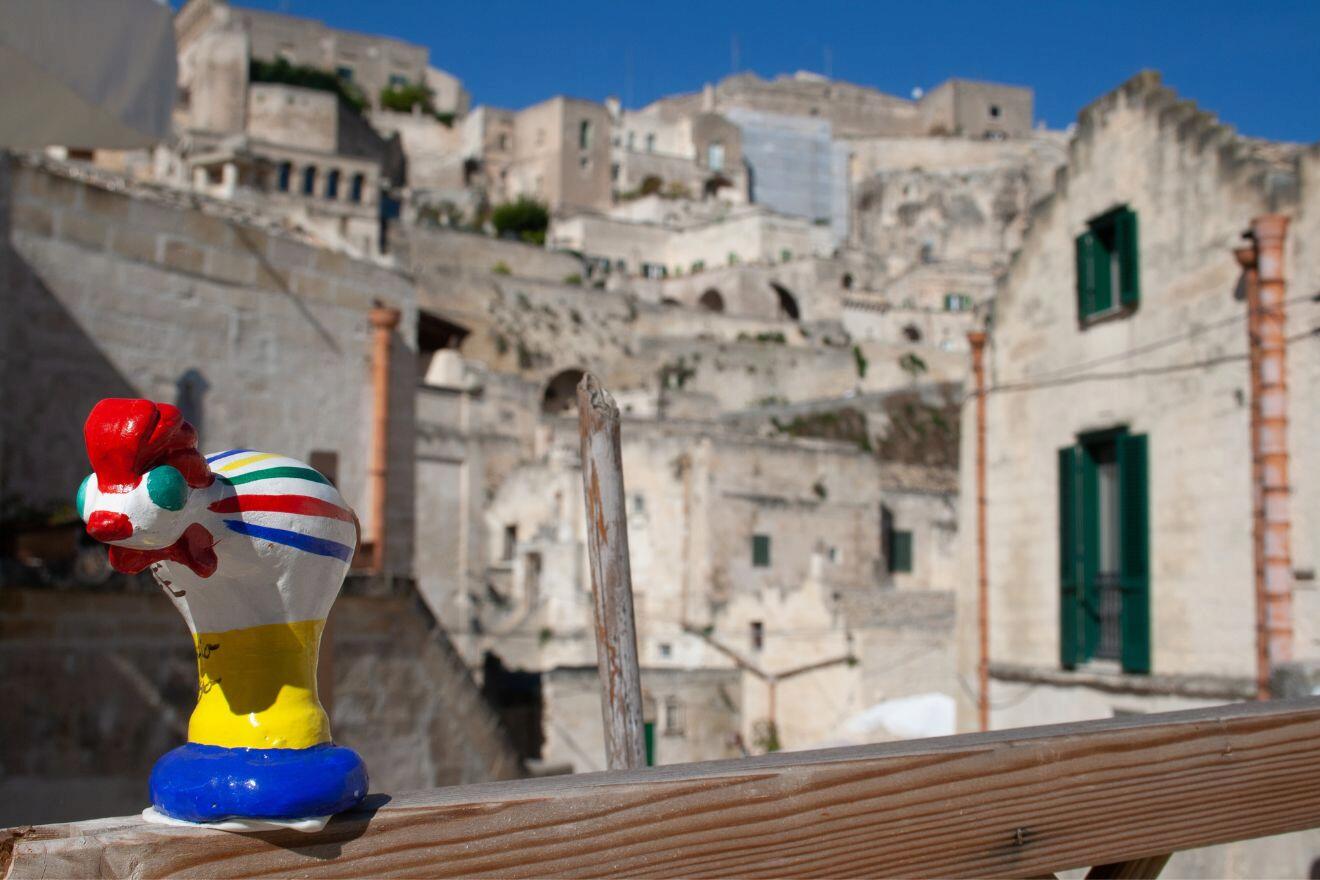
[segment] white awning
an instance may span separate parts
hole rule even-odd
[[[0,0],[0,147],[35,148],[58,145],[74,148],[136,148],[158,143],[169,135],[177,75],[172,12],[167,5],[151,0]]]

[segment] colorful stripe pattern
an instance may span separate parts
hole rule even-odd
[[[341,523],[357,524],[352,511],[338,503],[316,495],[313,486],[330,486],[329,480],[316,471],[284,456],[245,449],[233,449],[207,457],[217,480],[233,489],[234,493],[211,503],[208,510],[225,516],[223,523],[231,532],[269,543],[292,548],[310,554],[350,562],[354,554],[356,541],[345,543],[334,538],[343,536]],[[257,514],[258,522],[250,521],[244,514]],[[253,492],[238,488],[250,485]],[[300,492],[298,482],[308,487]]]
[[[354,549],[346,545],[327,539],[294,531],[258,525],[241,520],[225,520],[224,523],[231,531],[293,548],[317,555],[337,558],[346,562],[352,559]]]

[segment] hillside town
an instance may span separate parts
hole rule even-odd
[[[588,371],[618,400],[648,764],[662,765],[1311,695],[1320,687],[1320,417],[1309,404],[1320,378],[1320,147],[1247,138],[1148,71],[1112,85],[1061,131],[1036,123],[1032,87],[953,78],[911,100],[815,73],[735,74],[636,108],[555,94],[522,109],[488,106],[424,46],[216,0],[188,0],[172,13],[177,85],[169,138],[131,150],[51,143],[0,153],[0,383],[0,691],[0,826],[136,812],[139,780],[187,722],[194,664],[182,627],[148,575],[119,575],[83,531],[71,501],[86,471],[81,420],[101,397],[140,397],[177,404],[209,453],[241,447],[287,450],[326,476],[358,513],[362,541],[324,640],[320,686],[337,735],[367,758],[375,791],[606,770],[575,391]],[[1184,875],[1272,876],[1320,858],[1320,831],[1176,855]]]

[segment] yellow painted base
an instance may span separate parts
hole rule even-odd
[[[232,748],[304,748],[331,741],[329,721],[317,695],[316,674],[323,620],[309,620],[195,635],[199,680],[198,704],[190,719],[188,735],[190,742]]]

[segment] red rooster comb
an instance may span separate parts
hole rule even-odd
[[[197,488],[208,486],[214,479],[204,458],[197,449],[197,434],[176,406],[139,399],[103,399],[94,406],[85,424],[84,435],[89,459],[102,492],[121,493],[130,491],[138,485],[145,473],[155,467],[166,465],[175,467],[190,487]]]

